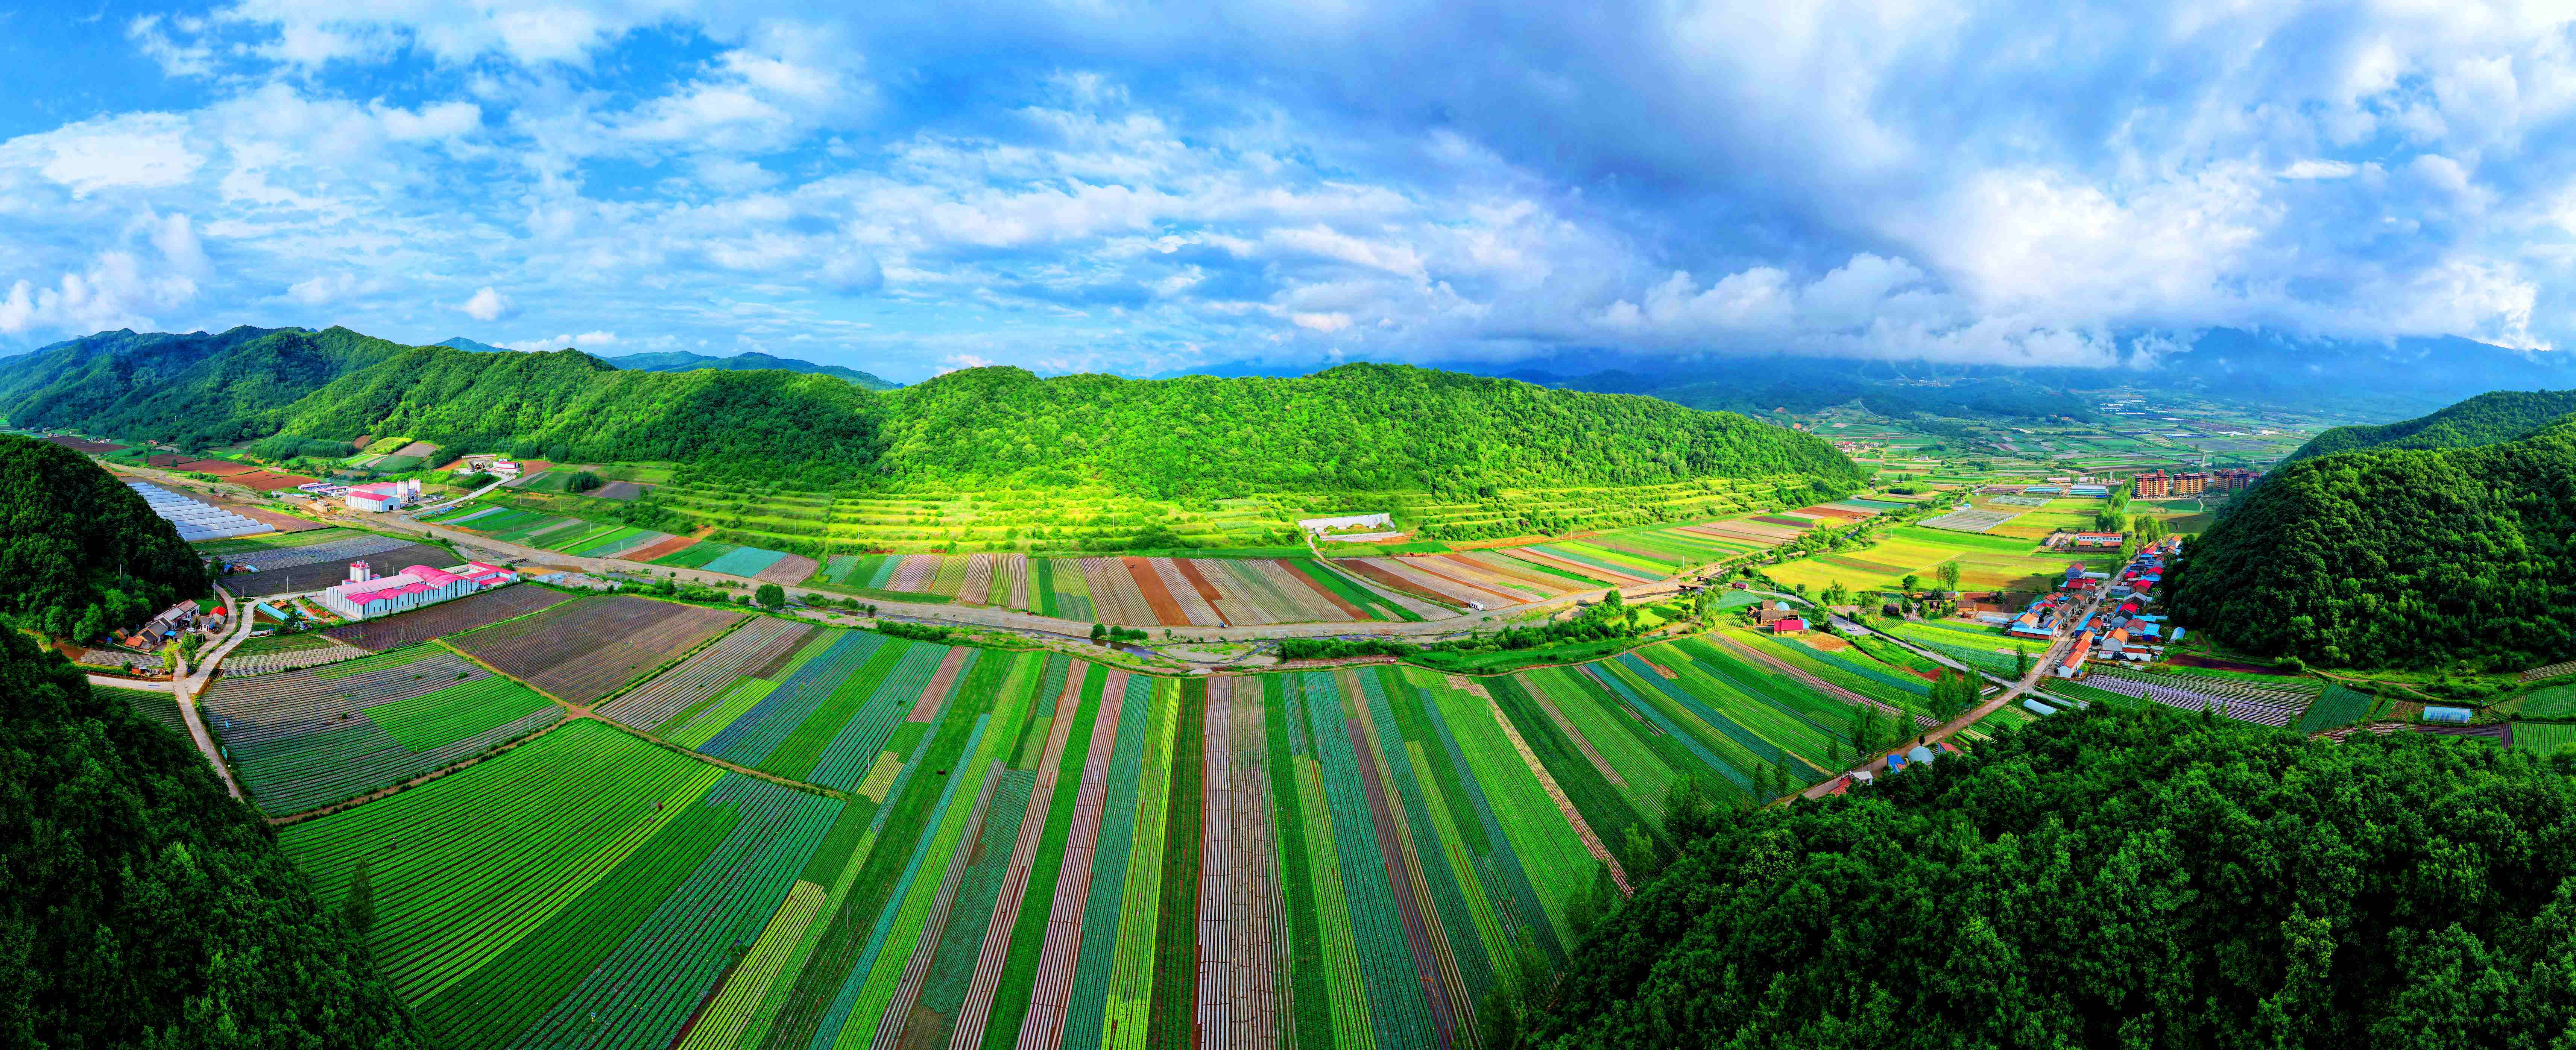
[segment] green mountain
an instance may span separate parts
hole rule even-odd
[[[604,359],[619,369],[659,372],[678,372],[705,369],[730,370],[762,370],[769,369],[834,376],[872,390],[892,390],[900,385],[866,372],[836,365],[828,365],[752,352],[726,357],[702,355],[684,351],[632,354]]]
[[[219,334],[106,332],[41,348],[28,354],[0,360],[0,418],[18,426],[76,426],[96,432],[220,444],[242,437],[266,436],[267,431],[238,425],[284,408],[336,378],[389,358],[409,348],[339,328],[318,332],[298,328],[260,329],[243,326]]]
[[[338,443],[363,435],[403,434],[448,448],[494,449],[556,461],[672,460],[724,475],[797,479],[809,483],[951,487],[1096,483],[1136,495],[1221,497],[1261,491],[1433,491],[1471,496],[1503,486],[1584,486],[1798,475],[1825,492],[1850,492],[1866,473],[1817,437],[1645,397],[1564,390],[1406,366],[1348,365],[1311,376],[1132,380],[1090,374],[1042,379],[1016,367],[972,368],[885,392],[827,375],[771,370],[626,370],[581,352],[483,353],[444,347],[404,347],[340,330],[236,330],[221,336],[142,337],[110,332],[0,363],[0,416],[19,426],[47,425],[215,443],[277,436]],[[252,389],[234,389],[223,377],[253,374]]]
[[[8,788],[0,791],[0,1029],[19,1047],[359,1047],[405,1050],[423,1045],[345,916],[326,912],[258,817],[226,795],[199,751],[119,698],[92,691],[72,665],[15,631],[0,631],[0,766]]]
[[[1894,1047],[2374,1047],[2543,1045],[2576,1016],[2576,886],[2576,784],[2559,764],[2435,736],[2358,734],[2341,744],[2248,724],[2168,713],[2065,712],[1841,799],[1671,821],[1680,856],[1592,929],[1554,989],[1516,998],[1538,1007],[1516,1045],[1557,1050],[1714,1046],[1854,1050]]]
[[[1099,481],[1127,491],[1165,495],[1227,495],[1266,489],[1453,492],[1468,495],[1495,487],[1662,483],[1704,477],[1805,476],[1821,487],[1848,493],[1868,475],[1822,439],[1725,413],[1700,412],[1650,397],[1553,390],[1515,381],[1398,365],[1352,364],[1299,378],[1193,376],[1161,381],[1082,374],[1043,379],[1018,368],[998,367],[955,371],[889,394],[883,470],[914,479]]]
[[[140,495],[80,453],[55,443],[0,433],[0,576],[11,583],[0,591],[0,617],[59,636],[91,639],[110,626],[132,626],[176,601],[205,593],[208,577],[201,559],[170,523],[153,513]]]
[[[2457,448],[2488,444],[2515,439],[2576,412],[2576,390],[2559,391],[2495,392],[2473,397],[2426,416],[2378,426],[2342,426],[2322,432],[2291,455],[2290,461],[2367,448],[2412,449]]]
[[[2188,548],[2165,582],[2174,618],[2232,647],[2266,656],[2291,655],[2328,665],[2427,666],[2462,659],[2492,667],[2515,667],[2576,658],[2576,543],[2576,418],[2564,420],[2518,439],[2469,447],[2430,449],[2376,448],[2300,460],[2275,471]]]

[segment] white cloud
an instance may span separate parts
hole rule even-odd
[[[176,114],[147,112],[100,118],[0,142],[0,166],[33,166],[45,178],[70,189],[77,199],[105,189],[156,189],[184,184],[205,161],[186,144],[187,120]]]
[[[513,314],[517,311],[510,299],[498,293],[491,286],[484,286],[456,308],[477,320],[491,322]]]
[[[189,303],[198,296],[198,279],[208,272],[208,264],[187,215],[159,216],[146,211],[126,224],[124,245],[101,252],[83,270],[62,272],[46,285],[22,278],[14,281],[0,303],[0,334],[50,330],[71,334],[126,327],[149,329],[156,325],[152,314]],[[154,249],[157,261],[129,244],[137,235]]]

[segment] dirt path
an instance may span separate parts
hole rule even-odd
[[[197,708],[197,699],[223,658],[247,638],[256,618],[218,585],[213,588],[235,621],[233,630],[206,658],[192,677],[184,660],[175,668],[171,684],[174,700],[180,708],[191,736],[225,785],[229,794],[237,800],[245,798]]]

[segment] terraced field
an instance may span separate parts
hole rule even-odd
[[[199,699],[209,726],[219,737],[245,791],[272,815],[294,813],[334,803],[423,774],[538,730],[562,718],[561,710],[525,687],[433,646],[415,646],[393,652],[296,671],[217,679]]]
[[[1807,585],[1812,593],[1838,582],[1855,591],[1894,589],[1908,573],[1923,581],[1934,581],[1938,565],[1951,561],[1960,565],[1962,590],[2046,590],[2071,562],[2083,562],[2090,569],[2107,571],[2117,559],[2115,554],[2076,555],[2046,551],[2035,542],[1995,535],[1939,530],[1905,524],[1885,529],[1876,545],[1835,554],[1818,554],[1766,568],[1766,574],[1786,585]]]
[[[943,646],[759,617],[597,710],[600,715],[705,754],[831,791],[820,795],[723,771],[595,721],[571,722],[505,754],[419,788],[286,829],[281,838],[333,901],[365,860],[379,905],[375,950],[421,1018],[454,1046],[673,1046],[686,1048],[1287,1046],[1466,1046],[1501,965],[1521,944],[1559,960],[1571,938],[1569,903],[1604,872],[1632,831],[1655,836],[1674,785],[1692,777],[1729,805],[1764,783],[1811,784],[1847,763],[1855,702],[1909,712],[1919,701],[1900,669],[1738,635],[1660,643],[1611,660],[1476,679],[1392,666],[1177,679],[1137,675],[1058,654]]]

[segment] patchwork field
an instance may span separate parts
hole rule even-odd
[[[1963,590],[2044,590],[2060,579],[2070,562],[2083,562],[2092,570],[2108,570],[2117,559],[2115,554],[2073,555],[2046,551],[2033,542],[1996,536],[1935,530],[1906,524],[1884,530],[1877,545],[1806,557],[1767,568],[1769,576],[1789,586],[1804,584],[1813,592],[1838,582],[1853,590],[1877,591],[1897,587],[1908,573],[1918,577],[1918,585],[1931,584],[1941,563],[1954,562],[1960,565]]]
[[[627,595],[601,595],[564,603],[538,614],[449,638],[446,644],[570,704],[587,705],[615,692],[639,675],[683,655],[743,619],[744,614]]]
[[[937,645],[758,617],[597,711],[675,744],[825,790],[812,793],[724,771],[593,721],[575,721],[460,773],[280,833],[327,903],[337,904],[363,861],[378,904],[373,947],[401,993],[432,1031],[454,1046],[901,1047],[1219,1047],[1469,1045],[1477,1008],[1521,944],[1558,963],[1571,940],[1569,907],[1633,832],[1656,836],[1673,787],[1690,777],[1730,806],[1765,780],[1810,784],[1848,763],[1855,703],[1911,714],[1921,681],[1857,653],[1827,654],[1744,634],[1661,643],[1613,660],[1475,679],[1394,666],[1181,679],[1140,676],[1056,654]]]
[[[293,813],[341,801],[433,770],[537,730],[561,718],[562,710],[528,689],[436,647],[415,646],[390,653],[301,670],[216,680],[199,699],[210,729],[218,735],[245,791],[271,814]]]
[[[873,596],[927,600],[945,599],[1017,609],[1070,619],[1128,626],[1228,626],[1248,624],[1421,619],[1418,612],[1358,585],[1309,558],[1186,558],[1152,557],[1052,558],[996,553],[964,555],[886,555],[834,556],[810,583]],[[1334,563],[1349,569],[1351,560]]]
[[[326,629],[318,633],[349,645],[377,652],[416,642],[467,631],[541,610],[567,601],[568,595],[536,586],[506,586],[407,612]]]

